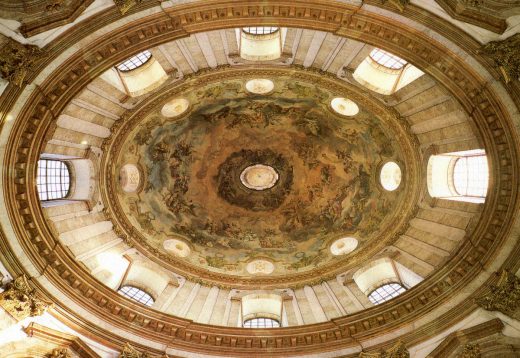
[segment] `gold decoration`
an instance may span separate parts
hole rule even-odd
[[[31,45],[24,45],[10,38],[9,37],[7,43],[4,43],[0,55],[0,76],[18,86],[21,86],[26,76],[28,71],[38,59],[41,56],[42,52],[37,46]]]
[[[491,287],[491,292],[487,295],[477,300],[477,303],[486,310],[495,311],[499,311],[507,315],[512,316],[516,311],[520,304],[520,278],[505,270],[502,270],[499,280],[496,286]]]
[[[140,352],[127,342],[124,346],[119,356],[119,358],[147,358],[150,356],[145,352]]]
[[[406,6],[409,2],[409,0],[382,0],[382,2],[383,4],[387,2],[387,1],[389,2],[396,7],[401,12],[403,12]]]
[[[399,340],[393,346],[386,350],[382,350],[380,353],[369,353],[361,352],[358,358],[409,358],[410,355],[403,342]]]
[[[55,348],[51,353],[46,356],[49,358],[72,358],[72,356],[68,349],[64,348]]]
[[[48,308],[52,306],[52,303],[43,301],[36,297],[35,290],[31,288],[25,275],[22,275],[6,285],[6,290],[0,293],[0,306],[6,310],[12,316],[19,321],[27,317],[41,316]]]
[[[469,343],[464,346],[462,353],[461,353],[456,357],[459,358],[480,358],[481,356],[480,348],[478,344],[473,344]]]
[[[114,0],[115,5],[118,7],[122,15],[123,15],[127,12],[133,7],[138,4],[142,2],[142,0]]]
[[[518,33],[502,41],[492,41],[485,45],[480,52],[490,56],[498,67],[506,83],[520,79],[520,33]]]

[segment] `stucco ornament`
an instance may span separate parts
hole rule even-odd
[[[477,344],[473,344],[469,343],[465,345],[464,344],[463,350],[458,356],[457,354],[457,358],[480,358],[481,356],[480,346]]]
[[[486,310],[494,311],[498,311],[512,317],[518,315],[517,311],[520,305],[520,278],[513,274],[505,270],[500,273],[500,278],[495,286],[491,287],[491,292],[485,296],[477,300],[477,303]]]
[[[490,56],[498,67],[506,83],[520,79],[520,33],[518,33],[502,41],[492,41],[488,43],[482,48],[482,52]]]
[[[127,342],[124,346],[119,356],[119,358],[147,358],[150,356],[145,352],[141,352],[139,351]]]
[[[0,76],[18,86],[22,85],[28,72],[37,60],[41,57],[43,52],[36,46],[32,45],[23,45],[12,39],[9,37],[7,43],[2,44],[2,50],[0,53]]]
[[[383,4],[387,2],[388,2],[394,6],[401,12],[403,12],[406,6],[409,2],[409,0],[382,0],[382,2]]]
[[[31,288],[25,275],[22,275],[6,285],[6,290],[0,293],[0,306],[6,310],[9,314],[19,321],[27,317],[41,316],[48,308],[52,306],[52,303],[44,301],[36,297],[36,293],[34,289]]]
[[[367,353],[361,352],[358,358],[409,358],[410,355],[403,342],[399,340],[390,348],[379,353]]]
[[[69,350],[65,348],[55,348],[51,353],[47,355],[47,358],[71,358],[72,356]]]
[[[115,5],[118,7],[122,15],[123,15],[136,5],[137,5],[143,1],[141,0],[114,0]]]

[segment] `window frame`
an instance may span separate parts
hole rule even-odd
[[[144,50],[134,55],[115,65],[116,69],[121,72],[126,73],[133,71],[138,69],[150,61],[153,56],[150,50]],[[145,59],[144,60],[139,56],[144,55]]]
[[[134,301],[140,304],[150,307],[155,303],[155,298],[147,291],[135,286],[129,284],[121,285],[117,291],[118,294],[126,298]],[[134,290],[136,291],[131,294],[123,290],[128,287],[130,291]],[[135,297],[140,294],[140,297]]]
[[[372,63],[383,69],[394,72],[399,72],[397,71],[403,72],[405,68],[410,64],[405,60],[396,55],[382,49],[378,48],[374,48],[368,56]],[[379,54],[382,54],[378,59],[373,57]],[[380,62],[381,58],[384,58],[386,56],[386,61]],[[390,62],[393,65],[386,65]],[[400,66],[395,66],[397,64]]]
[[[400,282],[394,281],[390,282],[387,282],[382,284],[378,286],[370,292],[367,296],[369,300],[373,305],[377,305],[382,304],[395,298],[404,293],[408,290],[405,285]],[[386,294],[387,292],[387,297],[383,297],[379,292],[377,292],[382,298],[382,300],[378,300],[370,297],[377,291],[381,289],[383,289]],[[391,287],[395,291],[394,292],[390,292],[386,291],[385,287]],[[391,286],[393,285],[398,285],[401,287],[400,288],[396,290]],[[394,297],[393,294],[395,292],[398,292],[397,293]],[[403,290],[400,292],[398,291]]]
[[[242,27],[241,29],[245,34],[254,36],[258,36],[271,35],[276,33],[280,31],[280,27],[272,26],[252,26],[250,27]],[[256,31],[259,29],[270,29],[267,31],[263,30],[260,32]],[[254,31],[250,31],[249,29],[255,29]]]
[[[72,190],[72,172],[70,164],[66,161],[62,160],[44,158],[40,158],[37,163],[36,186],[37,191],[40,202],[48,202],[67,199],[71,196]],[[49,162],[60,163],[60,168],[50,168],[47,166]],[[56,190],[49,190],[49,184],[56,184],[60,186],[60,189]],[[45,162],[45,175],[40,175],[42,168],[40,165],[41,162]],[[59,170],[60,175],[49,175],[49,170]],[[60,193],[60,197],[54,197],[48,193]],[[54,182],[49,178],[59,178],[59,182]],[[68,183],[66,191],[61,187]],[[41,178],[45,177],[45,183],[41,183]],[[45,191],[41,191],[41,187],[45,187]],[[65,168],[66,176],[63,175]],[[45,200],[41,197],[45,195]]]
[[[243,328],[252,329],[264,329],[281,328],[282,326],[280,321],[276,319],[269,317],[261,316],[257,316],[259,317],[254,317],[244,320],[242,326]],[[263,320],[264,324],[266,322],[272,322],[270,323],[276,322],[276,325],[266,326],[265,324],[261,325],[259,325],[253,326],[251,323],[248,327],[247,324],[251,322],[260,322],[258,321]]]
[[[455,157],[453,161],[453,166],[450,171],[449,175],[450,175],[449,181],[453,188],[453,190],[457,197],[461,197],[480,198],[485,199],[486,195],[489,185],[489,168],[485,152],[481,154],[468,155]],[[470,178],[477,178],[471,174],[473,168],[469,168],[468,161],[471,158],[484,158],[488,170],[486,179],[482,181],[479,177],[477,180],[473,180]],[[465,175],[466,177],[465,189],[463,193],[455,178],[457,174],[456,175],[457,166],[462,160],[466,161],[465,167],[466,173]],[[485,191],[483,195],[477,195],[471,192],[476,191],[471,189],[471,183],[474,182],[480,184],[486,183],[485,190],[483,185],[479,185],[477,189],[479,191]],[[474,169],[478,170],[482,168],[480,168],[481,163],[477,163],[477,168]],[[482,174],[479,170],[479,176]]]

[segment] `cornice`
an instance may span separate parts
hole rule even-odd
[[[178,349],[217,354],[225,350],[228,355],[256,354],[270,356],[290,353],[294,354],[333,350],[357,345],[352,338],[373,337],[410,322],[447,301],[478,274],[482,265],[495,256],[497,250],[509,234],[518,208],[518,143],[512,122],[502,102],[482,78],[449,50],[412,30],[401,27],[382,19],[351,13],[345,6],[323,10],[323,4],[306,1],[299,17],[297,8],[277,17],[277,24],[288,26],[304,26],[345,35],[386,49],[408,59],[445,85],[474,118],[489,158],[491,176],[490,187],[494,189],[488,195],[481,220],[471,238],[464,243],[448,264],[411,290],[387,304],[325,323],[309,326],[282,328],[274,332],[202,325],[166,315],[120,298],[116,293],[100,285],[63,251],[52,236],[42,215],[34,187],[30,184],[35,176],[35,164],[41,150],[41,139],[52,121],[51,109],[58,114],[84,84],[133,51],[175,39],[186,34],[179,17],[173,13],[174,20],[167,19],[163,14],[134,23],[99,42],[95,42],[61,66],[41,86],[42,92],[31,95],[15,123],[8,144],[12,150],[6,153],[3,169],[3,189],[9,210],[9,217],[20,241],[35,267],[65,294],[99,317],[144,338],[170,345]],[[191,30],[216,29],[226,26],[240,26],[243,17],[235,18],[232,10],[227,22],[211,17],[205,20],[199,11],[193,12]],[[451,325],[460,313],[474,308],[471,302],[466,302],[444,320],[436,325],[437,329]],[[18,91],[10,85],[5,95],[14,100]],[[249,20],[264,19],[258,14],[248,16]],[[333,13],[332,21],[328,20],[328,11]],[[518,246],[510,254],[518,255]]]

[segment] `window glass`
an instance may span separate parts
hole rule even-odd
[[[36,184],[40,200],[45,201],[65,198],[68,195],[70,187],[70,173],[67,164],[61,161],[42,159],[38,161],[37,176]]]
[[[453,183],[458,195],[466,196],[485,197],[487,190],[489,177],[487,159],[485,155],[481,155],[477,156],[471,156],[458,158],[454,166],[453,175]]]
[[[370,57],[378,64],[390,69],[395,69],[395,70],[403,68],[407,63],[407,62],[399,57],[392,54],[383,50],[376,48],[370,53]]]
[[[146,51],[141,52],[129,58],[118,65],[117,66],[117,67],[120,71],[125,72],[133,70],[141,66],[147,62],[151,57],[151,55],[150,51],[146,50]]]
[[[280,29],[277,27],[245,27],[244,26],[243,31],[249,34],[256,35],[261,35],[272,34],[278,31]]]
[[[397,296],[406,291],[407,290],[398,283],[392,283],[386,284],[381,286],[375,290],[371,292],[368,297],[371,302],[375,305],[377,305],[387,301]]]
[[[124,286],[119,289],[118,293],[126,297],[138,302],[147,306],[151,306],[154,302],[154,300],[149,294],[142,290],[138,288],[131,286]]]
[[[260,317],[259,318],[255,318],[244,321],[244,328],[278,328],[280,327],[280,323],[276,320],[270,318],[266,318]]]

